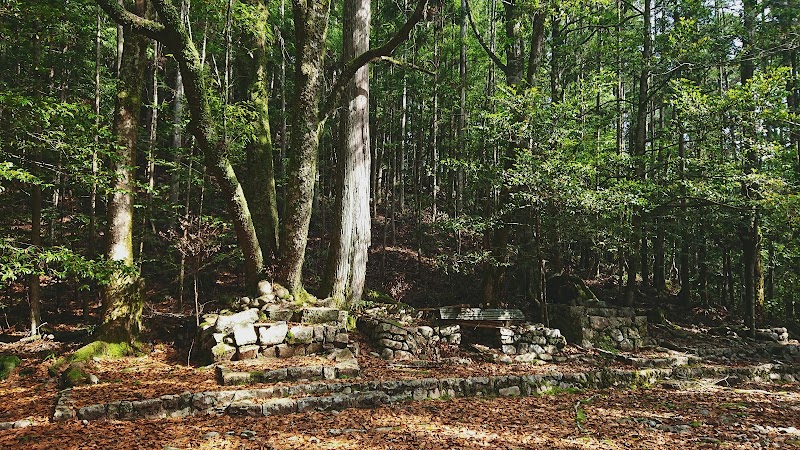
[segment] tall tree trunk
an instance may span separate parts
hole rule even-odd
[[[323,125],[318,116],[325,51],[325,41],[331,4],[329,0],[318,0],[312,1],[292,0],[295,28],[295,44],[297,51],[295,59],[295,74],[291,128],[291,151],[289,156],[286,212],[280,232],[280,260],[279,276],[293,293],[302,294],[302,271],[312,210],[320,134]]]
[[[251,211],[262,254],[266,259],[278,255],[278,214],[273,151],[269,117],[269,95],[267,69],[267,42],[266,29],[262,27],[247,28],[241,40],[248,53],[240,54],[237,62],[249,100],[255,109],[254,134],[245,147],[248,161],[247,178],[244,183],[245,191]],[[259,22],[266,23],[268,12],[263,2],[259,0],[244,0]]]
[[[743,260],[745,268],[744,285],[745,325],[749,327],[753,338],[755,335],[756,320],[759,310],[763,307],[764,299],[764,284],[761,257],[761,244],[760,213],[757,205],[752,205],[749,209],[741,235],[743,251]],[[743,32],[742,38],[743,50],[743,56],[740,69],[741,73],[741,85],[745,85],[753,78],[755,67],[754,59],[755,55],[755,23],[757,4],[756,0],[744,0],[742,12]],[[755,142],[745,142],[744,157],[744,172],[746,176],[757,170],[758,156]],[[746,180],[741,188],[744,199],[759,199],[758,187]],[[753,124],[747,124],[748,129],[742,131],[746,140],[756,135]]]
[[[370,191],[369,68],[365,65],[357,70],[354,77],[349,81],[343,98],[342,105],[337,181],[336,209],[337,213],[322,289],[340,305],[353,306],[360,301],[364,288],[368,252],[371,240],[369,199]],[[370,0],[345,0],[343,12],[343,60],[348,61],[367,51],[369,46],[370,21],[371,17]]]
[[[119,263],[122,267],[114,273],[104,290],[100,339],[116,342],[134,342],[141,328],[141,317],[143,305],[138,279],[133,263],[133,234],[136,151],[137,146],[148,40],[143,36],[135,34],[129,26],[123,26],[123,47],[114,118],[114,131],[118,145],[117,153],[110,163],[110,168],[115,177],[107,208],[108,219],[106,255],[108,259]],[[127,3],[128,9],[142,17],[147,16],[147,0],[135,0]]]

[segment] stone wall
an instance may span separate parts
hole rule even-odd
[[[526,324],[505,327],[476,327],[462,326],[462,332],[465,343],[483,345],[498,349],[514,361],[521,362],[532,362],[537,360],[548,361],[552,360],[554,355],[566,346],[566,340],[561,334],[559,329],[547,328],[540,324]]]
[[[647,334],[647,316],[637,314],[634,308],[614,307],[596,307],[557,305],[547,305],[550,325],[559,329],[569,342],[585,346],[612,346],[625,351],[636,350],[643,344]]]
[[[398,323],[387,320],[364,316],[357,319],[357,329],[370,339],[375,349],[383,359],[391,360],[430,359],[436,353],[435,344],[442,343],[457,345],[461,344],[461,330],[459,325],[431,326],[422,326],[404,327]]]
[[[207,314],[199,328],[196,347],[201,349],[203,359],[215,362],[250,359],[261,357],[287,357],[320,353],[334,349],[348,347],[349,337],[346,329],[347,313],[334,308],[310,307],[296,310],[284,309],[277,309],[262,311],[252,308],[233,314]]]

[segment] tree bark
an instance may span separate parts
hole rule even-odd
[[[105,287],[102,305],[102,324],[99,335],[101,340],[117,342],[135,342],[141,327],[142,301],[137,274],[133,264],[133,232],[136,153],[140,123],[140,113],[146,61],[147,39],[133,32],[131,26],[123,26],[123,45],[114,118],[114,131],[118,146],[115,157],[110,161],[110,170],[115,176],[107,208],[106,257],[120,265]],[[143,17],[147,15],[148,6],[146,0],[135,0],[125,5],[134,13]]]
[[[340,212],[335,219],[333,239],[330,246],[322,289],[341,306],[351,307],[360,302],[364,287],[369,246],[371,241],[370,218],[370,140],[369,117],[369,67],[365,65],[358,69],[345,90],[342,105],[337,181],[336,210]],[[343,60],[350,60],[369,50],[371,9],[370,0],[345,0],[343,12]]]
[[[239,55],[237,65],[240,69],[247,95],[255,110],[254,133],[246,147],[248,165],[247,172],[247,179],[244,184],[245,192],[252,214],[255,228],[262,254],[266,259],[278,255],[278,216],[274,161],[269,116],[269,95],[267,69],[267,42],[266,29],[253,23],[242,37],[243,47],[248,49],[248,53]],[[267,23],[267,9],[263,2],[258,0],[244,0],[259,22]]]

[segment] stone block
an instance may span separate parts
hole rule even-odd
[[[216,362],[231,361],[236,352],[236,347],[227,344],[223,342],[216,345],[212,347],[211,352],[213,361]]]
[[[254,359],[258,357],[260,349],[258,345],[251,344],[249,345],[245,345],[238,347],[237,355],[237,359],[239,360]]]
[[[461,343],[461,334],[459,333],[454,333],[447,337],[447,339],[448,343],[452,345],[460,345]]]
[[[340,310],[334,308],[320,307],[310,307],[302,309],[302,318],[300,322],[310,324],[320,324],[334,322],[339,322],[339,314]]]
[[[346,333],[338,333],[335,338],[334,343],[336,346],[341,348],[346,347],[349,342],[349,335]]]
[[[395,350],[401,350],[402,348],[402,343],[394,340],[388,339],[379,339],[377,342],[378,346]]]
[[[269,318],[274,321],[279,321],[288,322],[292,320],[294,313],[292,310],[286,309],[269,309],[266,311]]]
[[[417,328],[417,332],[421,335],[426,338],[431,338],[429,337],[433,336],[434,331],[432,327],[428,326],[420,326],[418,327]]]
[[[447,337],[455,333],[460,333],[460,326],[458,325],[449,325],[451,326],[440,327],[439,331],[439,335],[442,337]]]
[[[606,329],[610,326],[610,322],[609,318],[602,316],[589,316],[589,321],[590,327],[594,330],[598,330],[598,331]]]
[[[501,350],[504,354],[511,355],[512,355],[517,353],[517,349],[512,345],[503,345],[501,346]]]
[[[233,335],[236,346],[241,346],[254,344],[258,341],[258,336],[253,325],[254,324],[236,324],[233,330]]]
[[[395,360],[406,361],[413,360],[415,356],[411,353],[407,351],[403,350],[397,350],[395,351],[394,352],[394,358]]]
[[[516,397],[521,395],[521,392],[519,386],[509,386],[511,387],[503,388],[499,389],[498,392],[499,396],[506,397]]]
[[[257,321],[258,321],[258,315],[259,311],[256,309],[247,309],[247,310],[231,315],[222,315],[218,317],[215,326],[216,332],[227,334],[233,331],[237,325],[249,324],[251,325]]]
[[[386,360],[393,360],[394,358],[394,351],[390,348],[383,348],[380,354],[381,358],[385,359]]]
[[[262,413],[264,416],[289,414],[297,411],[297,404],[296,400],[288,398],[279,398],[265,401],[262,405]]]
[[[323,348],[323,345],[319,342],[313,342],[305,346],[305,354],[308,355],[314,354],[322,352]]]
[[[275,345],[283,343],[289,330],[288,325],[284,322],[279,322],[269,327],[259,327],[258,336],[259,343],[262,345]]]
[[[287,335],[287,342],[291,344],[310,344],[313,340],[313,327],[305,326],[302,325],[292,326]]]
[[[276,347],[271,345],[269,346],[260,346],[260,354],[264,357],[269,358],[273,358],[277,357],[276,351]]]
[[[280,344],[275,347],[277,356],[279,358],[288,358],[294,355],[294,347],[287,344]]]

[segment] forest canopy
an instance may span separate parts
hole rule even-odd
[[[196,316],[219,293],[254,294],[263,279],[283,285],[297,302],[329,297],[339,306],[353,308],[387,296],[423,307],[462,303],[513,306],[537,313],[547,302],[547,278],[564,273],[580,275],[624,305],[655,299],[689,308],[724,310],[751,327],[772,317],[795,321],[800,277],[800,88],[800,4],[783,0],[580,1],[498,0],[391,2],[376,0],[220,0],[32,1],[0,0],[0,284],[0,308],[28,309],[30,321],[17,325],[36,335],[48,311],[61,309],[71,293],[99,339],[135,341],[144,311],[157,305]]]

